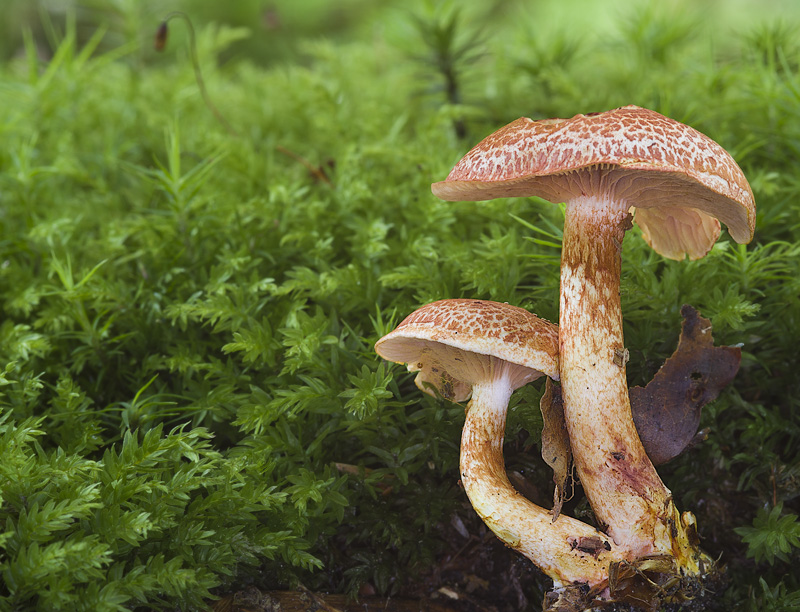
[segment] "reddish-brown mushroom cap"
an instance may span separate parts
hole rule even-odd
[[[472,384],[469,372],[464,371],[464,367],[481,367],[463,360],[463,353],[492,357],[518,365],[538,373],[529,381],[542,374],[558,380],[558,327],[520,307],[485,300],[449,299],[430,303],[413,312],[392,331],[376,343],[375,350],[382,358],[399,363],[407,363],[409,371],[419,371],[416,381],[421,390],[431,393],[431,385],[443,396],[454,401],[463,401],[469,398]]]
[[[750,186],[733,158],[718,144],[697,130],[652,111],[632,105],[605,112],[578,116],[569,119],[551,119],[535,121],[522,117],[490,135],[470,151],[452,170],[446,180],[432,184],[433,194],[448,201],[479,200],[518,196],[536,196],[555,202],[564,202],[579,196],[592,194],[625,200],[636,209],[636,220],[649,244],[667,257],[682,258],[686,252],[692,258],[702,257],[711,247],[719,234],[719,221],[725,223],[733,239],[744,244],[752,239],[755,222],[755,204]]]

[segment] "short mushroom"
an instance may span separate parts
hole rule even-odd
[[[544,375],[558,379],[557,327],[521,308],[502,303],[478,300],[452,299],[431,303],[410,314],[399,326],[376,343],[375,350],[382,358],[399,363],[407,363],[409,371],[419,371],[415,382],[423,391],[455,401],[469,400],[462,437],[460,460],[462,484],[476,512],[501,540],[530,559],[560,586],[579,583],[602,585],[608,578],[609,564],[625,559],[604,533],[571,517],[562,516],[554,524],[552,513],[524,498],[511,485],[505,471],[502,448],[508,402],[515,389]]]
[[[669,492],[642,448],[631,415],[625,371],[626,351],[623,342],[620,291],[621,244],[634,208],[645,239],[655,250],[675,259],[703,257],[719,235],[719,221],[725,223],[732,238],[741,244],[752,239],[756,211],[751,189],[733,158],[719,145],[696,130],[650,110],[629,106],[602,113],[538,121],[520,118],[485,138],[456,165],[445,181],[432,184],[432,193],[448,201],[483,200],[502,197],[533,196],[567,204],[562,248],[559,336],[559,367],[566,418],[576,469],[596,516],[619,547],[635,557],[660,554],[674,557],[679,572],[701,575],[710,560],[699,552],[693,516],[688,512],[679,515]]]

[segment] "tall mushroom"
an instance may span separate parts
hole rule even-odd
[[[553,514],[522,497],[510,484],[505,471],[502,448],[508,402],[515,389],[543,375],[558,379],[558,333],[555,326],[519,307],[489,301],[454,299],[431,303],[410,314],[397,328],[376,342],[376,353],[390,361],[408,364],[409,371],[419,371],[415,382],[423,390],[457,402],[471,399],[467,407],[460,454],[461,481],[476,512],[501,540],[530,559],[556,582],[556,586],[581,583],[602,587],[608,579],[608,566],[625,558],[607,536],[588,525],[570,517],[561,517],[553,524]]]
[[[627,354],[623,342],[620,292],[621,244],[626,230],[631,227],[633,209],[649,245],[666,256],[678,259],[703,257],[717,239],[721,220],[737,243],[749,242],[754,232],[755,214],[753,194],[738,165],[722,147],[696,130],[650,110],[629,106],[602,113],[538,121],[520,118],[485,138],[456,165],[445,181],[432,184],[432,193],[448,201],[479,200],[515,196],[534,196],[567,204],[562,249],[559,336],[559,367],[567,425],[577,472],[596,516],[617,545],[633,558],[669,554],[681,574],[702,574],[709,559],[699,552],[693,515],[677,511],[671,495],[645,453],[632,420],[625,373]]]

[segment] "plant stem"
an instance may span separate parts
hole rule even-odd
[[[175,18],[179,18],[183,20],[187,26],[190,39],[189,44],[191,60],[198,88],[205,104],[212,112],[220,124],[227,130],[229,134],[235,137],[239,137],[239,133],[227,120],[212,101],[207,91],[200,67],[197,49],[195,31],[191,20],[188,15],[181,11],[174,11],[167,14],[163,21],[156,39],[156,47],[158,51],[162,49],[166,41],[166,24],[171,20]]]

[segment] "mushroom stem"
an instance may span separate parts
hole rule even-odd
[[[622,199],[582,196],[567,202],[562,251],[559,337],[559,363],[565,417],[577,472],[596,517],[617,545],[634,558],[656,554],[675,556],[678,566],[696,574],[700,557],[693,519],[687,512],[682,518],[678,513],[669,490],[662,482],[641,443],[632,418],[626,376],[620,292],[621,247],[626,229],[630,227],[629,204]]]
[[[505,371],[493,376],[491,381],[474,384],[472,398],[468,405],[462,437],[460,462],[462,483],[474,509],[499,539],[528,558],[554,580],[556,586],[581,582],[595,586],[607,582],[610,563],[621,561],[626,558],[620,548],[593,527],[567,516],[560,516],[554,524],[551,512],[532,503],[514,489],[506,474],[502,449],[508,402],[515,386],[511,380],[510,368],[498,360],[494,364]]]

